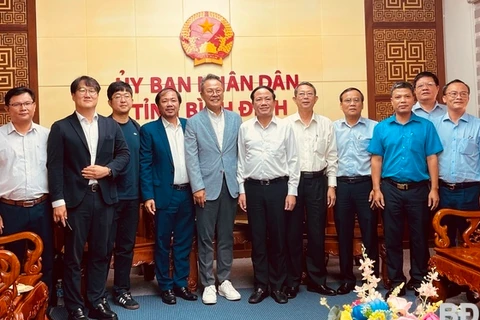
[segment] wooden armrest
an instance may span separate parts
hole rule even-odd
[[[29,285],[34,286],[42,276],[41,269],[42,271],[41,255],[43,251],[43,242],[40,237],[36,233],[26,231],[4,236],[0,236],[0,245],[8,244],[8,243],[20,240],[29,240],[33,245],[33,249],[27,248],[26,251],[23,272],[19,277],[19,282]]]
[[[15,284],[20,272],[20,263],[16,256],[11,252],[7,250],[0,250],[0,319],[12,319],[14,318],[13,314],[15,307],[14,301],[17,296],[17,289]]]
[[[450,209],[441,209],[435,213],[432,223],[435,233],[435,245],[438,247],[445,248],[450,246],[450,241],[447,235],[447,225],[441,225],[441,220],[446,216],[454,216],[466,218],[468,225],[467,229],[463,232],[462,236],[464,241],[464,247],[476,247],[480,248],[480,241],[479,235],[473,235],[477,229],[480,221],[480,211],[465,211]]]

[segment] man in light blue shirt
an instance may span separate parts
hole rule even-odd
[[[339,244],[340,273],[343,277],[341,286],[337,290],[337,294],[347,294],[355,288],[356,280],[353,270],[353,239],[356,214],[361,230],[362,240],[369,258],[375,261],[374,273],[378,276],[378,262],[379,254],[378,249],[377,216],[376,211],[372,210],[370,203],[372,197],[371,162],[371,156],[367,149],[377,122],[361,116],[363,106],[364,96],[358,88],[347,88],[340,95],[340,106],[346,118],[338,120],[333,123],[336,138],[338,155],[337,190],[337,199],[334,209],[335,222]]]
[[[385,244],[388,253],[387,258],[388,276],[393,286],[387,293],[386,298],[390,295],[395,287],[406,280],[403,270],[403,250],[402,243],[405,219],[408,223],[411,249],[411,261],[410,280],[406,287],[412,288],[418,288],[428,271],[429,250],[428,245],[428,233],[431,222],[430,215],[430,210],[434,210],[438,205],[439,200],[438,189],[438,161],[437,154],[443,150],[440,140],[432,122],[416,115],[411,111],[414,102],[413,93],[413,87],[407,82],[398,82],[393,85],[391,92],[391,101],[395,114],[381,122],[375,127],[372,139],[367,150],[372,154],[371,166],[372,181],[374,193],[373,198],[374,205],[383,209],[383,217]],[[405,288],[401,288],[398,297],[406,294]]]
[[[443,87],[443,100],[447,105],[447,113],[433,121],[445,150],[439,156],[439,180],[440,208],[448,208],[462,210],[480,210],[479,200],[480,189],[480,119],[466,113],[466,108],[469,101],[470,87],[462,81],[455,79]],[[457,229],[462,233],[467,226],[465,219],[460,217],[446,216],[444,220],[446,224],[451,245],[456,245]]]
[[[417,115],[426,119],[430,120],[437,117],[444,115],[446,112],[446,106],[437,102],[437,97],[439,90],[439,81],[437,76],[431,72],[425,71],[418,74],[413,81],[414,91],[417,101],[413,107],[413,112]]]

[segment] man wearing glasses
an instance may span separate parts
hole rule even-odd
[[[446,208],[462,210],[480,210],[479,202],[480,192],[480,119],[471,115],[466,112],[470,91],[469,85],[460,80],[456,79],[446,84],[443,90],[443,100],[447,106],[447,113],[433,121],[439,135],[444,148],[443,152],[439,154],[440,208]],[[443,220],[447,226],[447,231],[451,246],[455,246],[457,242],[457,229],[461,235],[468,225],[463,217],[446,216]]]
[[[53,244],[51,205],[48,199],[48,184],[46,168],[48,129],[40,126],[32,121],[36,109],[35,94],[31,89],[24,87],[17,87],[8,91],[5,96],[5,109],[12,120],[0,128],[0,235],[8,235],[23,231],[31,231],[39,235],[43,242],[44,248],[42,255],[42,279],[52,293]],[[17,241],[7,247],[23,262],[25,243]]]
[[[122,81],[111,82],[107,90],[108,103],[112,109],[111,117],[118,123],[123,133],[130,152],[130,160],[125,168],[116,180],[119,201],[116,205],[109,246],[108,253],[112,252],[114,259],[114,273],[113,294],[115,303],[129,310],[134,310],[139,308],[139,304],[132,298],[130,291],[130,274],[133,258],[133,250],[135,245],[136,233],[139,217],[139,160],[140,138],[140,126],[136,121],[128,116],[133,104],[133,92],[130,85]]]
[[[445,105],[437,103],[437,96],[439,89],[439,81],[437,76],[431,72],[425,71],[416,75],[413,81],[414,92],[417,100],[413,107],[413,112],[419,116],[430,120],[436,117],[444,115],[446,111]]]
[[[75,113],[54,123],[48,139],[47,154],[48,181],[53,209],[54,221],[64,226],[71,225],[71,230],[65,233],[64,274],[64,290],[65,306],[69,314],[69,320],[81,320],[88,319],[84,310],[84,303],[81,293],[81,264],[84,252],[84,246],[88,241],[88,251],[86,293],[90,319],[117,319],[116,313],[111,310],[104,296],[105,286],[109,261],[108,244],[115,211],[115,205],[118,201],[116,184],[114,180],[129,162],[129,150],[119,125],[112,119],[97,115],[96,110],[100,86],[96,80],[88,76],[81,76],[73,81],[70,87],[71,96],[75,104]]]
[[[315,87],[309,82],[302,82],[295,88],[293,99],[297,106],[298,112],[288,117],[292,125],[295,136],[301,173],[298,188],[298,194],[294,210],[286,213],[287,239],[287,264],[288,274],[285,285],[285,293],[289,299],[294,298],[298,292],[301,276],[301,258],[303,243],[303,220],[306,216],[307,237],[308,239],[306,259],[306,264],[309,281],[306,290],[324,295],[335,295],[336,291],[326,285],[326,279],[327,273],[324,252],[325,244],[325,231],[327,212],[327,207],[332,208],[335,204],[336,199],[337,151],[336,141],[332,122],[328,118],[314,113],[314,106],[318,99]]]
[[[213,304],[217,302],[215,279],[213,272],[213,265],[214,255],[213,242],[216,234],[216,241],[217,277],[220,284],[218,288],[219,294],[229,300],[241,300],[241,295],[234,288],[230,281],[230,273],[233,260],[233,230],[239,192],[238,184],[236,179],[237,167],[237,140],[241,119],[239,115],[224,108],[223,104],[224,96],[224,86],[219,76],[209,74],[202,79],[200,86],[202,98],[205,102],[206,107],[187,121],[185,136],[185,153],[188,176],[192,190],[196,213],[199,265],[199,276],[204,289],[202,300],[204,304]]]
[[[404,222],[406,217],[408,223],[411,249],[410,254],[411,259],[410,282],[413,288],[418,288],[426,275],[428,270],[429,251],[428,246],[428,235],[430,224],[430,210],[434,210],[438,205],[439,200],[438,189],[438,161],[437,154],[443,150],[440,140],[432,122],[416,115],[411,111],[414,103],[413,86],[407,82],[396,82],[391,89],[391,102],[395,113],[390,117],[377,124],[367,151],[372,153],[371,168],[373,191],[373,204],[383,210],[384,233],[386,249],[388,253],[387,258],[388,276],[393,286],[386,294],[387,298],[397,285],[406,282],[406,278],[403,272],[403,250],[402,243],[404,231]],[[407,293],[403,286],[397,296],[402,296]]]

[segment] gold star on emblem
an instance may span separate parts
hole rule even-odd
[[[208,32],[213,33],[212,27],[213,29],[214,24],[209,22],[207,18],[206,18],[204,22],[203,23],[203,24],[198,25],[201,26],[203,30],[201,31],[204,33]]]

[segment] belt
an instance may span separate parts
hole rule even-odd
[[[190,189],[190,184],[188,183],[184,183],[186,184],[173,184],[172,187],[174,190],[177,190],[181,191]]]
[[[308,179],[317,178],[321,177],[325,175],[325,169],[324,169],[320,171],[312,171],[314,172],[306,171],[301,171],[301,177],[305,179]]]
[[[10,205],[24,207],[32,207],[44,201],[48,198],[48,194],[44,194],[44,195],[36,199],[25,200],[21,200],[19,201],[2,198],[0,198],[0,202]]]
[[[349,184],[353,184],[362,182],[371,181],[371,176],[367,175],[363,175],[365,176],[350,176],[352,177],[347,176],[343,176],[337,177],[337,181]]]
[[[259,180],[248,178],[246,180],[247,182],[256,184],[264,186],[267,185],[278,183],[284,180],[288,180],[289,177],[287,176],[282,176],[284,177],[280,177],[268,180]]]
[[[88,185],[88,190],[94,193],[95,193],[100,190],[100,187],[98,183],[93,183],[95,184]]]
[[[400,190],[408,190],[416,188],[422,186],[427,185],[429,182],[429,180],[425,180],[417,182],[409,182],[403,183],[395,181],[389,178],[386,178],[382,180],[385,181],[391,184]]]
[[[440,180],[440,184],[442,187],[446,187],[447,189],[452,190],[463,189],[475,186],[479,186],[480,184],[479,182],[472,182],[454,183],[449,183],[443,180]]]

